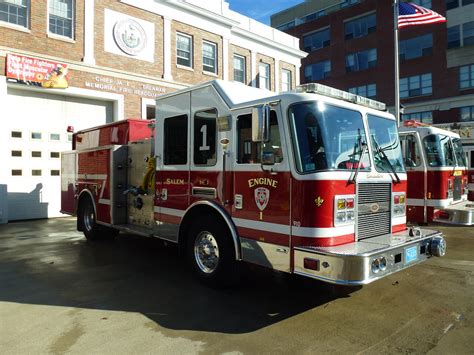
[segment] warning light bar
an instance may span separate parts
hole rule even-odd
[[[296,87],[296,92],[301,93],[315,93],[335,98],[340,99],[374,109],[385,111],[386,109],[386,104],[378,101],[374,100],[341,90],[324,85],[316,83],[308,83]]]

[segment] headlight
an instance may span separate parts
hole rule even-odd
[[[355,219],[355,195],[342,195],[344,196],[338,195],[340,196],[335,196],[334,221],[335,226],[353,224]]]
[[[406,203],[406,197],[404,193],[394,193],[393,196],[393,208],[392,208],[394,216],[401,216],[405,215]]]

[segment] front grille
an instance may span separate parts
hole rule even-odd
[[[453,200],[455,201],[460,200],[462,196],[462,179],[461,177],[457,177],[454,179],[454,183]]]
[[[358,211],[357,220],[357,238],[358,240],[377,236],[390,233],[391,231],[391,183],[358,183],[357,204]]]

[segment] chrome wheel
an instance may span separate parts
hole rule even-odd
[[[95,214],[93,206],[89,203],[87,203],[84,209],[83,220],[83,225],[85,229],[89,232],[94,228],[95,224]]]
[[[197,265],[201,271],[207,274],[213,273],[216,269],[218,265],[219,261],[219,248],[216,240],[212,234],[206,231],[201,231],[198,235],[195,240],[194,247],[194,255]]]

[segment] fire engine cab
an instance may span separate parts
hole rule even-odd
[[[442,233],[431,230],[406,227],[406,196],[407,180],[395,117],[386,112],[384,104],[319,84],[307,84],[292,92],[277,94],[249,87],[242,84],[216,80],[159,97],[156,102],[156,121],[128,120],[76,132],[73,138],[73,151],[62,153],[62,212],[78,216],[77,226],[89,240],[110,237],[122,230],[179,244],[198,278],[209,283],[224,283],[232,278],[240,261],[247,262],[332,283],[350,285],[366,284],[424,261],[432,256],[444,256],[446,246]]]
[[[462,146],[460,137],[457,133],[445,130],[415,121],[406,121],[400,129],[400,137],[403,155],[408,177],[407,202],[407,218],[409,222],[418,223],[438,222],[463,225],[474,225],[474,203],[467,201],[468,193],[468,178],[465,153]]]

